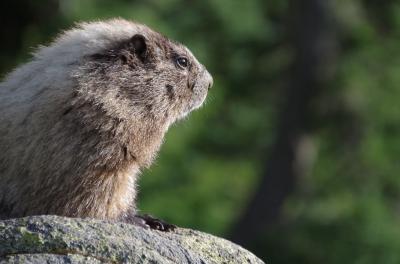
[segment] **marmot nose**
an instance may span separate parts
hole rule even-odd
[[[210,90],[213,85],[213,80],[212,76],[207,72],[209,71],[205,71],[205,74],[206,80],[208,84],[208,90]]]
[[[212,78],[208,85],[208,90],[210,90],[213,85],[213,80]]]

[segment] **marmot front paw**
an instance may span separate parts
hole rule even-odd
[[[170,224],[162,220],[156,218],[148,214],[143,214],[145,215],[136,215],[128,218],[126,222],[140,226],[146,228],[162,231],[167,232],[174,231],[177,226],[173,224]]]

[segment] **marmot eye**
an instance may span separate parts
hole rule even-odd
[[[176,60],[177,65],[182,68],[187,68],[189,66],[189,62],[187,58],[183,57],[178,57]]]

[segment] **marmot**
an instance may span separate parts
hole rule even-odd
[[[72,217],[85,217],[121,221],[132,218],[135,213],[135,186],[140,169],[150,166],[170,125],[202,105],[213,82],[212,77],[185,46],[171,40],[144,25],[120,19],[112,20],[79,24],[74,28],[63,33],[47,47],[41,47],[35,52],[32,60],[11,72],[0,85],[0,218],[11,218],[31,215],[50,214]]]

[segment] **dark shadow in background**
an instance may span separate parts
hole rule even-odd
[[[242,217],[233,231],[232,239],[245,247],[251,247],[255,238],[270,228],[274,227],[280,220],[281,209],[286,198],[293,192],[297,180],[305,172],[301,169],[307,169],[307,165],[302,163],[304,158],[298,155],[303,152],[301,148],[306,147],[305,140],[309,140],[312,136],[318,114],[314,106],[316,100],[332,79],[336,52],[336,41],[334,31],[334,23],[330,7],[330,0],[307,0],[301,1],[293,0],[289,2],[287,31],[294,54],[293,64],[286,88],[283,92],[284,103],[278,120],[276,141],[273,146],[265,165],[265,171],[258,189]]]

